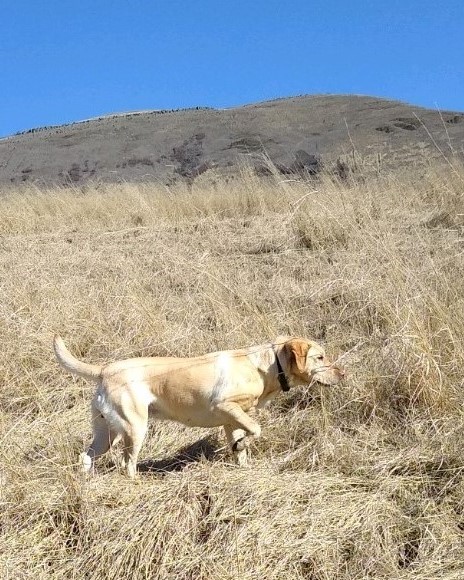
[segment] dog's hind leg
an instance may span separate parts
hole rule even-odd
[[[137,426],[132,425],[130,432],[123,433],[124,451],[124,463],[127,474],[130,478],[134,478],[136,476],[137,466],[137,459],[145,437],[148,427],[148,417],[143,421],[138,423]]]
[[[118,434],[115,430],[110,429],[105,419],[98,411],[94,410],[92,419],[93,431],[93,440],[86,452],[81,453],[81,459],[83,471],[86,473],[90,472],[94,467],[95,458],[96,459],[106,453],[117,438]]]

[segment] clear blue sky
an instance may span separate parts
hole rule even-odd
[[[3,0],[0,12],[0,135],[39,126],[63,123],[108,113],[131,110],[201,106],[227,107],[283,96],[320,93],[351,93],[390,97],[425,106],[464,111],[464,0],[287,0],[163,0]]]

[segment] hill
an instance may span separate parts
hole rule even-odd
[[[120,182],[154,181],[169,185],[181,181],[191,182],[200,174],[211,171],[235,175],[243,163],[249,164],[259,173],[267,173],[269,159],[281,173],[316,172],[322,167],[321,162],[342,172],[352,163],[355,151],[362,157],[364,165],[394,167],[423,161],[447,151],[461,149],[464,141],[464,113],[429,110],[394,101],[363,96],[303,96],[277,100],[222,110],[203,108],[172,111],[146,111],[106,116],[61,126],[37,128],[0,140],[0,184],[9,185],[32,182],[44,185],[83,184],[89,181]]]

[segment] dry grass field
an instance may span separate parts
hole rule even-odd
[[[195,185],[191,191],[144,184],[46,190],[24,189],[0,197],[0,337],[2,345],[0,399],[0,577],[7,579],[262,579],[456,579],[464,579],[464,168],[455,162],[340,184],[328,175],[313,183],[270,179],[263,183],[244,169],[240,180]],[[190,429],[171,423],[152,424],[141,458],[139,479],[130,482],[118,469],[119,449],[100,461],[96,477],[85,480],[77,469],[78,455],[90,438],[89,405],[94,386],[66,374],[56,363],[50,344],[58,331],[72,350],[87,361],[99,362],[137,355],[190,355],[266,342],[280,333],[299,334],[322,341],[331,357],[341,358],[349,376],[342,386],[293,389],[260,414],[263,437],[253,445],[250,468],[233,466],[221,430]]]

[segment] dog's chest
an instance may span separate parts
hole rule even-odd
[[[268,406],[278,394],[278,391],[273,391],[269,393],[261,396],[258,401],[257,408],[264,408]]]

